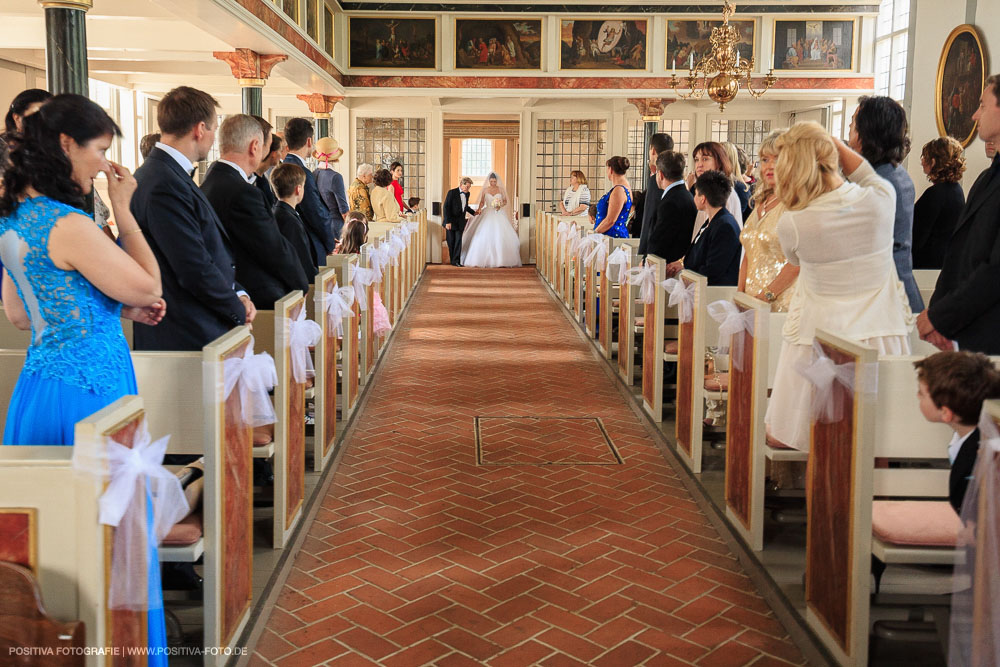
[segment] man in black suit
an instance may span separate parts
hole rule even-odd
[[[134,345],[136,350],[198,350],[235,326],[253,321],[256,311],[249,297],[235,281],[235,269],[228,234],[204,194],[193,182],[194,164],[206,158],[215,140],[217,102],[206,93],[189,87],[179,87],[169,92],[158,104],[157,119],[162,137],[135,175],[138,186],[131,203],[131,210],[143,231],[160,266],[164,299],[168,305],[167,314],[159,325],[154,327],[136,324],[134,328]]]
[[[648,233],[647,254],[655,255],[668,262],[675,262],[684,256],[689,249],[697,212],[694,200],[683,181],[686,162],[683,154],[672,151],[662,151],[657,158],[657,183],[662,193],[659,202],[648,201],[647,206],[656,206],[656,217]]]
[[[268,210],[272,209],[277,202],[277,197],[266,173],[280,163],[280,150],[283,140],[273,132],[272,126],[264,119],[254,116],[261,124],[264,134],[264,156],[254,173],[256,177],[253,181],[253,185],[261,191],[264,197]]]
[[[639,235],[638,253],[643,256],[651,252],[648,248],[649,236],[657,218],[657,204],[660,200],[662,190],[658,184],[656,175],[657,171],[656,161],[660,153],[673,150],[674,142],[670,135],[663,133],[654,133],[650,138],[649,157],[644,206]]]
[[[943,265],[929,306],[916,318],[920,337],[943,349],[951,349],[953,340],[961,348],[993,355],[1000,354],[1000,158],[994,157],[992,165],[980,175],[971,189],[948,246]],[[1000,74],[989,78],[982,94],[980,107],[972,117],[979,122],[978,130],[980,138],[988,142],[1000,142]]]
[[[276,301],[294,290],[308,291],[310,278],[304,274],[294,250],[282,235],[261,191],[250,182],[262,156],[264,136],[260,124],[250,115],[239,114],[228,117],[222,124],[219,131],[220,159],[211,166],[202,185],[202,189],[228,232],[235,255],[236,279],[249,294],[257,309],[272,310]]]
[[[287,121],[284,130],[284,139],[288,148],[288,153],[283,162],[300,166],[306,172],[306,181],[304,197],[297,210],[305,224],[312,248],[313,258],[317,266],[325,266],[327,255],[334,250],[336,242],[329,220],[330,214],[319,193],[314,176],[306,166],[305,159],[311,156],[313,145],[313,124],[305,118],[292,118]]]
[[[695,185],[694,201],[697,208],[707,213],[708,219],[702,226],[684,258],[682,267],[679,261],[667,265],[667,275],[674,276],[683,268],[706,276],[709,286],[736,286],[738,281],[741,247],[739,239],[740,230],[735,218],[725,207],[732,188],[732,180],[720,171],[706,171],[698,178]]]
[[[462,236],[467,220],[477,213],[469,205],[469,194],[472,184],[472,179],[468,177],[462,177],[459,186],[449,191],[446,196],[443,209],[443,220],[446,231],[446,235],[451,264],[455,266],[461,266]]]

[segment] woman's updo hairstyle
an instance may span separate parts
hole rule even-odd
[[[610,168],[612,172],[618,175],[625,175],[628,171],[630,167],[630,162],[628,158],[623,156],[613,156],[606,162],[606,166]]]
[[[963,148],[959,142],[950,136],[935,138],[924,145],[922,149],[921,156],[928,164],[932,164],[928,174],[928,179],[933,183],[953,183],[961,181],[966,168],[966,163],[963,153]]]
[[[391,172],[383,168],[381,168],[374,172],[373,181],[376,186],[384,188],[390,185],[393,180]]]
[[[61,94],[54,97],[35,113],[23,119],[23,133],[13,133],[8,165],[3,175],[4,192],[0,199],[0,216],[9,216],[16,210],[19,200],[30,187],[55,200],[80,209],[84,206],[84,194],[80,186],[72,177],[73,167],[62,147],[60,138],[64,133],[81,146],[95,139],[108,135],[120,137],[122,132],[112,118],[97,104],[85,97],[73,94]]]

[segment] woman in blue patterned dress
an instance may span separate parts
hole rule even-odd
[[[31,331],[31,343],[9,406],[3,443],[13,445],[73,445],[74,423],[128,394],[136,393],[135,377],[120,320],[121,316],[148,324],[157,324],[165,313],[158,264],[128,207],[137,182],[125,168],[106,160],[104,153],[120,130],[103,109],[83,96],[59,94],[24,121],[23,131],[16,137],[4,177],[5,192],[0,197],[0,252],[6,273],[2,288],[5,311],[14,326]],[[108,176],[111,202],[120,233],[119,244],[111,241],[83,209],[85,196],[93,191],[94,178],[102,171]]]
[[[597,202],[597,216],[594,231],[616,238],[627,238],[629,234],[626,224],[632,207],[631,193],[626,174],[630,166],[628,158],[621,156],[614,156],[606,162],[608,179],[612,184],[612,188]]]

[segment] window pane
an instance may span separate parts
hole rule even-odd
[[[552,119],[537,119],[536,138],[537,145],[535,198],[542,210],[558,211],[556,203],[560,200],[565,189],[569,184],[569,171],[581,169],[588,180],[588,186],[592,194],[591,201],[595,201],[602,195],[607,184],[605,174],[607,123],[605,119],[570,120]]]
[[[889,94],[895,99],[902,100],[904,96],[906,71],[908,35],[905,32],[897,35],[893,38],[893,48],[891,82],[891,89]]]
[[[888,34],[892,32],[893,10],[893,0],[882,0],[876,26],[876,36],[880,36]]]
[[[474,178],[484,178],[492,169],[492,142],[487,139],[464,139],[462,143],[462,175]]]
[[[887,95],[889,91],[889,76],[891,61],[890,39],[884,39],[876,42],[875,65],[875,89],[877,94],[882,95]]]
[[[403,164],[404,172],[402,183],[404,189],[404,200],[410,197],[419,197],[425,200],[426,165],[425,118],[358,118],[356,136],[356,164],[367,163],[372,164],[375,169],[384,168],[388,169],[392,162],[398,161]]]
[[[895,0],[895,3],[893,15],[893,30],[896,31],[907,29],[909,26],[909,18],[910,0]]]

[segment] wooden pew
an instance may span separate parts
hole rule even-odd
[[[359,304],[355,301],[354,316],[345,327],[344,336],[341,342],[341,397],[339,403],[342,419],[346,422],[357,406],[360,384],[360,348],[364,348],[371,337],[367,335],[359,338],[361,316],[364,311],[360,310]],[[330,255],[327,265],[335,270],[338,285],[353,286],[352,280],[359,265],[359,255]],[[365,290],[371,296],[370,288]]]
[[[370,305],[374,303],[374,295],[377,290],[382,297],[383,284],[381,282],[366,287],[366,297],[369,307],[365,310],[360,312],[360,324],[362,340],[359,351],[359,382],[363,386],[367,383],[376,363],[378,342],[373,330],[374,324],[373,309]],[[361,246],[359,256],[359,266],[372,269],[373,265],[372,250],[378,248],[381,238],[369,236],[369,241]]]
[[[618,321],[617,362],[619,374],[628,386],[632,386],[635,381],[635,371],[636,311],[635,299],[638,293],[634,285],[630,285],[627,277],[620,284],[619,288],[618,309]],[[625,248],[629,256],[629,269],[639,266],[640,258],[638,254],[638,239],[622,239],[619,247]]]
[[[611,270],[606,259],[604,265],[600,268],[599,295],[603,300],[598,313],[599,320],[597,340],[600,351],[606,359],[611,359],[614,353],[616,339],[613,332],[615,317],[620,311],[615,304],[619,299],[620,286],[618,282],[618,266]],[[622,245],[625,239],[606,237],[608,245],[608,259],[616,248]]]
[[[602,303],[603,308],[607,309],[610,302],[610,294],[601,291],[605,280],[603,262],[599,264],[595,258],[585,269],[584,275],[585,287],[583,302],[585,332],[593,338],[597,338],[598,326],[601,321],[598,310],[599,296],[603,294],[607,295]],[[603,255],[605,259],[610,253],[610,237],[590,231],[589,238],[596,238],[604,247]]]
[[[46,652],[44,663],[51,667],[85,667],[85,657],[83,653],[86,642],[84,622],[76,621],[64,623],[54,620],[46,611],[37,579],[28,567],[0,559],[0,591],[5,592],[0,598],[0,633],[4,653],[13,657],[17,651],[33,650]],[[23,514],[17,513],[8,518],[0,509],[0,522],[8,521],[15,523],[23,520]],[[9,527],[5,526],[3,530],[5,535]]]
[[[574,253],[573,262],[573,270],[574,280],[572,286],[571,310],[577,322],[584,323],[584,297],[586,286],[586,276],[584,264],[584,260],[588,251],[584,248],[580,247],[580,242],[589,235],[589,231],[580,227],[580,234],[577,238],[577,247]]]
[[[2,305],[0,305],[0,349],[27,349],[31,341],[31,334],[30,330],[22,330],[18,329],[10,322]],[[133,345],[133,322],[123,318],[122,323],[123,332],[130,350]]]
[[[339,288],[335,269],[323,268],[316,277],[314,288],[316,303],[316,320],[320,325],[323,333],[320,345],[316,346],[315,357],[316,374],[314,388],[315,413],[313,447],[313,471],[321,472],[333,458],[337,433],[338,391],[338,354],[341,347],[338,335],[327,314],[326,305],[330,293]],[[346,336],[352,317],[345,317],[341,322]]]
[[[535,236],[536,262],[536,268],[543,278],[547,280],[547,269],[545,264],[546,254],[546,235],[547,231],[546,219],[540,207],[536,207],[533,229]]]
[[[581,235],[579,227],[576,221],[572,220],[567,220],[569,228],[564,244],[562,266],[563,272],[561,297],[564,304],[571,312],[573,307],[574,283],[576,279],[575,267],[575,258],[576,254],[575,249],[579,241]]]
[[[663,421],[665,319],[667,314],[667,298],[661,284],[666,278],[666,262],[658,256],[650,254],[646,256],[646,266],[654,268],[656,289],[653,302],[643,304],[642,394],[644,410],[658,423]]]

